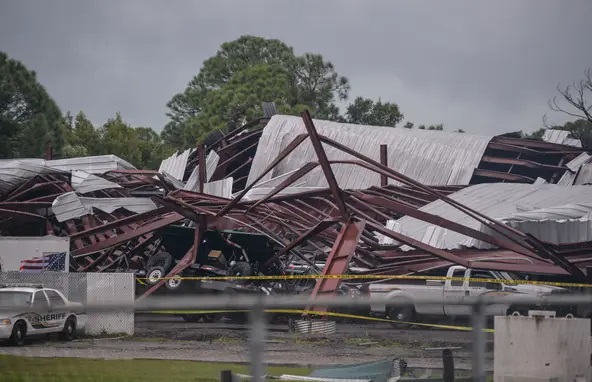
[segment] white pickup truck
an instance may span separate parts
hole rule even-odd
[[[463,280],[423,280],[416,284],[411,282],[403,283],[374,283],[369,285],[370,297],[385,301],[384,303],[371,305],[371,309],[373,313],[383,314],[395,321],[393,325],[397,327],[405,326],[404,322],[418,322],[424,316],[471,316],[471,305],[445,304],[449,302],[461,300],[481,295],[493,295],[504,296],[520,294],[538,297],[554,294],[570,293],[568,289],[544,285],[523,284],[515,282],[522,279],[511,272],[495,271],[466,268],[462,266],[451,266],[446,273],[446,278],[459,278]],[[513,313],[526,314],[529,308],[545,309],[544,307],[522,306],[502,302],[485,306],[485,314],[489,316],[513,314]],[[441,299],[441,303],[427,305],[413,303],[413,299]],[[572,310],[562,309],[557,315],[569,314]],[[477,281],[468,279],[491,279],[492,282]],[[391,305],[395,302],[410,302],[404,305]]]

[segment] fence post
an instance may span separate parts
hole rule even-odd
[[[472,323],[472,363],[473,381],[480,382],[486,382],[485,365],[486,340],[484,331],[485,327],[484,302],[480,296],[472,307],[472,315],[471,319]]]
[[[264,307],[262,296],[260,296],[250,312],[251,329],[250,332],[251,372],[253,382],[265,382],[265,367],[263,359],[264,345],[266,334],[265,316]]]
[[[443,382],[453,382],[455,377],[454,363],[453,354],[451,349],[444,349],[442,353],[443,363]]]
[[[223,382],[233,382],[233,378],[232,371],[230,370],[222,370],[220,373],[220,381]]]

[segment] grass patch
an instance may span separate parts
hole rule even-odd
[[[100,382],[122,381],[129,382],[167,381],[173,382],[182,381],[215,382],[219,381],[221,371],[229,369],[236,373],[249,374],[249,366],[227,363],[184,361],[158,360],[111,360],[68,358],[34,358],[4,355],[0,355],[0,380],[4,382],[12,381],[35,382],[61,382],[65,381]],[[271,366],[267,368],[267,374],[274,375],[289,374],[296,375],[308,375],[311,370],[304,368]]]
[[[212,342],[216,343],[225,344],[234,344],[236,345],[245,343],[245,341],[241,339],[233,337],[226,336],[222,336],[213,340]]]

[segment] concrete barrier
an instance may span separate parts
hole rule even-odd
[[[572,382],[581,380],[590,381],[591,357],[592,343],[591,339],[590,319],[532,317],[518,316],[501,316],[495,317],[494,350],[494,382],[532,382],[537,381]]]

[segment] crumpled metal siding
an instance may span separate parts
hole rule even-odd
[[[59,196],[52,202],[52,210],[55,215],[56,219],[60,222],[81,217],[88,214],[93,214],[93,209],[95,208],[105,212],[110,213],[120,208],[124,208],[135,213],[143,213],[155,209],[156,205],[148,198],[135,198],[131,197],[125,198],[96,198],[80,197],[74,192],[69,192]]]
[[[74,190],[80,194],[84,194],[92,192],[101,190],[119,188],[123,188],[119,184],[112,182],[108,180],[86,172],[81,170],[72,170],[71,179],[71,184]]]
[[[567,145],[577,147],[582,147],[581,141],[577,139],[571,138],[569,136],[569,132],[564,130],[546,129],[543,135],[542,140],[546,142]]]
[[[584,152],[579,155],[575,158],[566,164],[566,167],[572,171],[575,172],[579,169],[579,167],[588,162],[592,157],[586,153]]]
[[[137,168],[123,159],[113,155],[100,155],[98,156],[91,156],[45,161],[46,165],[54,169],[65,171],[70,171],[75,169],[84,171],[93,174],[102,174],[109,171],[118,170],[133,170]]]
[[[250,189],[244,196],[242,200],[247,201],[253,201],[258,200],[270,193],[274,189],[271,187],[255,187],[257,188]],[[295,194],[312,191],[322,190],[324,188],[318,187],[302,187],[297,185],[292,187],[288,187],[279,192],[277,195],[286,195]],[[235,197],[238,193],[234,195]]]
[[[453,199],[463,204],[497,220],[501,220],[517,212],[522,212],[569,204],[587,204],[592,203],[592,187],[586,186],[565,186],[549,184],[532,185],[528,184],[494,183],[474,185],[449,195]],[[481,248],[488,248],[485,244],[461,234],[442,228],[443,232],[438,232],[438,237],[435,241],[433,232],[435,225],[410,217],[406,216],[396,221],[389,221],[386,226],[390,229],[397,223],[399,232],[422,241],[427,240],[436,247],[446,249],[453,249],[465,246]],[[441,201],[437,200],[419,209],[478,230],[481,229],[481,224],[460,211]],[[393,242],[387,238],[382,237],[380,242],[387,245]]]
[[[592,241],[592,221],[589,215],[578,219],[544,220],[520,221],[511,221],[506,224],[523,232],[530,234],[539,239],[554,244],[565,244],[578,243]]]
[[[37,175],[50,172],[55,171],[45,165],[45,161],[41,159],[20,159],[18,160],[0,160],[0,194],[2,194],[10,191]]]
[[[206,194],[225,198],[230,199],[232,196],[233,177],[228,177],[230,178],[225,178],[217,181],[209,182],[204,184],[204,194]]]
[[[569,171],[565,171],[564,173],[557,183],[558,185],[562,185],[566,186],[568,185],[572,185],[575,179],[576,175],[576,174]]]
[[[573,184],[578,185],[585,185],[592,184],[592,163],[586,163],[581,166]]]
[[[214,174],[220,159],[219,155],[215,151],[211,150],[206,158],[206,182],[210,180]],[[199,166],[196,166],[190,175],[183,189],[189,191],[198,191],[199,185]]]
[[[469,134],[412,129],[355,125],[320,120],[313,120],[318,133],[347,146],[379,162],[379,148],[381,144],[388,144],[388,166],[408,176],[427,185],[467,185],[485,150],[492,136],[477,136]],[[263,131],[247,182],[251,183],[296,136],[306,132],[301,118],[291,116],[275,115],[269,121]],[[361,189],[380,184],[380,176],[372,171],[348,164],[340,164],[332,166],[340,188]],[[299,168],[307,162],[316,161],[316,155],[308,139],[263,178],[263,182]],[[303,178],[309,187],[326,187],[327,184],[321,170],[317,168]],[[354,157],[323,144],[329,160],[350,160]]]
[[[114,155],[103,155],[101,156],[95,156],[54,160],[33,159],[29,158],[10,160],[0,160],[0,194],[7,192],[17,187],[37,175],[58,172],[68,172],[76,170],[80,170],[90,174],[102,174],[109,171],[127,169],[135,169],[135,167],[128,162]]]
[[[179,155],[178,151],[174,153],[169,157],[161,162],[158,172],[162,174],[166,173],[167,174],[180,181],[184,181],[183,180],[188,159],[192,149],[188,149]]]
[[[509,215],[508,217],[504,218],[504,222],[515,221],[551,220],[574,219],[578,219],[584,217],[592,212],[592,203],[571,203],[562,205],[538,209],[522,212],[517,212]]]

